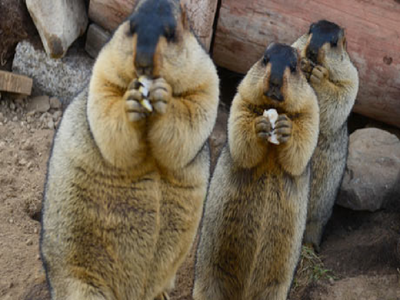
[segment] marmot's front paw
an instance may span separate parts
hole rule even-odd
[[[310,60],[306,58],[303,58],[300,63],[300,67],[303,72],[308,80],[310,79],[312,72],[312,71],[315,66],[315,64]]]
[[[256,135],[259,139],[267,143],[268,143],[268,138],[271,134],[272,128],[272,126],[269,120],[264,116],[260,116],[256,118],[254,122],[254,126]]]
[[[140,86],[137,81],[136,79],[131,82],[123,98],[125,102],[125,108],[129,122],[136,122],[146,117],[146,109],[139,103],[142,99],[142,94],[138,89]]]
[[[291,136],[292,132],[292,121],[284,114],[279,115],[279,116],[275,126],[275,130],[274,131],[280,144],[288,142]]]
[[[167,106],[172,96],[172,87],[166,82],[164,78],[159,78],[155,80],[154,81],[150,89],[150,94],[149,99],[156,112],[160,114],[164,114],[167,110]]]
[[[319,65],[317,65],[317,66],[313,68],[310,79],[310,83],[318,85],[321,84],[323,80],[328,79],[329,75],[329,71],[325,68]]]

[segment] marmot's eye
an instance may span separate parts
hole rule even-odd
[[[164,35],[168,42],[171,41],[175,40],[175,31],[173,30],[166,30],[165,34]]]
[[[330,43],[332,47],[336,47],[338,43],[338,40],[336,39],[332,41],[330,42],[332,43]]]
[[[262,64],[265,66],[268,64],[269,60],[270,59],[266,56],[264,56],[262,60]]]
[[[295,73],[297,68],[297,65],[291,65],[290,68],[291,73]]]

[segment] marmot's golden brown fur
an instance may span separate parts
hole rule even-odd
[[[89,87],[72,102],[66,111],[54,140],[45,189],[41,245],[41,252],[53,299],[89,300],[148,300],[167,298],[166,292],[173,286],[175,273],[191,247],[200,219],[209,178],[209,150],[206,142],[216,120],[219,92],[219,82],[214,64],[190,30],[183,10],[176,0],[144,0],[137,5],[131,17],[118,28],[110,41],[102,50],[95,64]],[[148,98],[154,111],[149,112],[142,106],[143,94],[139,91],[138,76],[146,75],[153,78]]]

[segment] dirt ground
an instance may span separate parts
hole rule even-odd
[[[39,252],[40,213],[42,193],[46,170],[46,163],[49,155],[54,129],[48,129],[48,119],[54,117],[57,124],[57,112],[31,115],[27,114],[26,101],[4,99],[0,101],[0,257],[0,299],[9,300],[29,299],[36,300],[48,300],[49,296],[45,283]],[[290,296],[291,300],[321,299],[328,300],[333,299],[354,300],[358,299],[379,300],[391,300],[400,299],[399,269],[400,265],[398,243],[400,236],[400,204],[394,204],[388,209],[374,213],[356,212],[337,207],[328,225],[320,254],[321,264],[304,273],[304,268],[300,268]],[[194,249],[181,268],[177,277],[176,288],[171,295],[172,300],[190,300],[193,281]],[[211,139],[211,144],[215,149],[222,145],[228,111],[221,107],[218,124]]]

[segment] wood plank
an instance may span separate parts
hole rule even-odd
[[[15,93],[21,94],[30,95],[32,90],[33,80],[30,78],[26,76],[20,75],[5,71],[0,71],[0,91],[10,92]]]
[[[98,54],[104,45],[108,40],[110,38],[111,34],[96,24],[92,23],[89,27],[87,34],[86,40],[85,49],[92,58],[96,58]]]
[[[137,0],[91,0],[89,8],[89,18],[96,23],[105,29],[113,32],[121,22],[129,16]],[[194,0],[183,0],[184,5],[187,7],[188,15],[195,33],[199,38],[207,49],[209,49],[213,32],[213,26],[218,0],[204,0],[200,1]]]
[[[321,19],[325,19],[335,22],[346,29],[349,53],[358,69],[360,78],[360,88],[354,111],[372,118],[400,127],[400,1],[386,0],[356,0],[352,1],[342,0],[333,1],[327,0],[250,0],[246,1],[238,0],[223,0],[221,6],[213,51],[213,57],[216,63],[221,66],[233,71],[244,73],[260,58],[267,44],[274,41],[291,44],[300,36],[308,30],[310,24]]]

